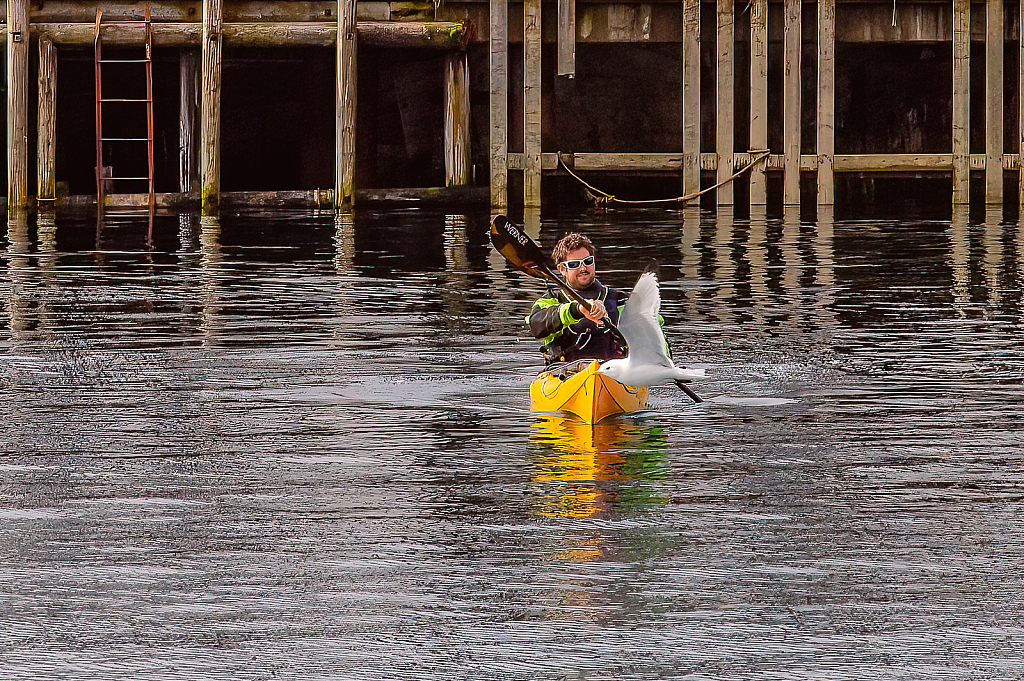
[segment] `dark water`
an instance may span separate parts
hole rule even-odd
[[[150,250],[144,220],[114,217],[100,232],[84,221],[9,225],[0,274],[0,679],[1024,679],[1024,465],[1021,454],[1024,232],[999,220],[819,222],[659,212],[593,214],[531,228],[546,246],[574,225],[593,235],[605,282],[628,288],[651,257],[661,262],[666,329],[678,362],[707,368],[700,406],[671,387],[653,389],[650,412],[592,427],[529,412],[527,386],[540,358],[521,321],[540,289],[488,250],[486,214],[444,216],[411,212],[361,213],[351,222],[307,213],[231,216],[207,225],[192,217],[158,217]]]

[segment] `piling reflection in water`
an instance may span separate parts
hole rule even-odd
[[[335,218],[334,247],[335,251],[334,258],[335,271],[340,275],[354,273],[355,251],[355,215],[347,212],[339,212]]]
[[[537,513],[542,516],[580,518],[636,512],[667,502],[656,484],[666,476],[665,460],[667,445],[661,427],[614,418],[597,424],[585,424],[567,417],[543,415],[531,425],[530,438],[534,454],[532,479],[539,485]]]
[[[29,292],[31,247],[28,231],[28,221],[24,215],[8,220],[7,231],[7,267],[8,271],[7,284],[7,302],[8,322],[12,341],[17,344],[23,341],[25,333],[30,329],[33,314],[34,300]]]
[[[685,281],[693,282],[696,289],[693,302],[682,302],[686,318],[713,320],[719,325],[729,326],[750,324],[774,333],[831,326],[834,300],[834,250],[832,226],[826,214],[816,224],[802,225],[797,209],[786,210],[782,220],[750,219],[736,220],[732,207],[720,206],[713,220],[700,223],[699,229],[684,222],[681,245],[681,272]]]
[[[221,247],[221,228],[218,216],[200,216],[200,259],[202,275],[201,286],[201,324],[203,344],[208,346],[216,343],[224,327],[222,302],[224,297],[222,290],[224,274],[222,263],[223,257]]]

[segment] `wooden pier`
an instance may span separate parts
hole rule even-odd
[[[694,194],[713,185],[714,204],[834,204],[842,178],[948,178],[952,204],[1005,204],[1011,191],[1024,203],[1021,156],[1024,125],[1024,73],[1007,79],[1005,54],[1024,64],[1020,33],[1024,4],[993,0],[901,1],[649,0],[638,2],[591,0],[453,0],[418,2],[161,0],[147,3],[7,0],[3,19],[6,44],[7,202],[9,211],[88,204],[88,198],[60,173],[86,173],[91,160],[62,154],[61,126],[86,112],[62,109],[59,88],[84,89],[83,83],[62,81],[64,60],[79,60],[95,40],[97,8],[107,17],[138,19],[150,7],[154,53],[175,63],[176,82],[157,84],[154,107],[174,114],[175,159],[163,159],[171,171],[158,181],[158,206],[200,205],[203,214],[216,214],[222,204],[304,204],[347,210],[362,201],[488,200],[494,209],[538,208],[555,180],[572,172],[597,186],[630,177],[658,177],[668,199]],[[224,91],[232,85],[231,59],[242,53],[249,62],[280,49],[308,49],[311,60],[333,71],[333,129],[300,130],[295,143],[317,160],[316,148],[332,147],[332,161],[316,168],[317,186],[254,189],[237,185],[225,192],[224,159],[236,151],[224,145]],[[436,72],[437,92],[411,93],[384,55],[397,54]],[[424,186],[397,186],[403,163],[444,165]],[[104,46],[140,45],[141,28],[108,26]],[[146,205],[140,194],[116,190],[104,199],[111,205]],[[381,94],[383,72],[397,82],[398,104]],[[381,122],[390,116],[405,126],[404,145]],[[771,152],[734,182],[728,180],[762,151]]]

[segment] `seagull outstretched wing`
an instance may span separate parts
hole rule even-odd
[[[666,342],[658,318],[661,302],[657,276],[652,272],[645,272],[639,278],[624,306],[617,325],[629,346],[629,363],[634,366],[644,366],[649,365],[670,367],[674,366],[666,352]]]

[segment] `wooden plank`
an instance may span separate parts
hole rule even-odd
[[[575,0],[558,0],[558,28],[557,61],[557,75],[575,78],[575,47],[576,33],[575,10],[576,4]]]
[[[542,85],[541,42],[541,0],[524,0],[524,148],[525,158],[524,181],[524,206],[530,208],[539,208],[541,199],[541,143],[542,127],[541,108],[542,104],[541,89]]]
[[[357,66],[356,0],[338,0],[338,38],[336,42],[337,59],[336,64],[336,133],[335,204],[336,208],[343,211],[351,211],[354,200],[354,186],[356,106],[357,84],[356,86]]]
[[[462,186],[446,187],[369,189],[356,190],[356,198],[361,207],[370,204],[384,204],[400,206],[455,205],[471,205],[486,206],[488,202],[488,189],[484,187]]]
[[[606,3],[604,14],[606,18],[606,31],[595,34],[592,26],[587,38],[596,38],[604,42],[647,42],[651,41],[651,36],[653,13],[651,3],[628,3]]]
[[[818,93],[816,135],[818,162],[817,175],[817,202],[819,206],[831,206],[834,201],[834,178],[833,167],[834,145],[835,69],[835,0],[819,0],[818,10]]]
[[[224,43],[229,46],[246,46],[265,47],[291,45],[333,47],[336,39],[337,31],[337,22],[326,22],[324,23],[246,23],[224,24],[222,30]],[[154,30],[154,41],[158,35]]]
[[[971,0],[954,0],[953,5],[952,65],[953,71],[952,104],[952,161],[953,205],[969,204],[969,187],[970,159],[969,143],[970,121],[970,49],[971,27]]]
[[[203,215],[217,215],[219,208],[220,178],[220,145],[222,58],[222,0],[203,0],[202,81],[200,125],[200,180],[201,210]]]
[[[683,0],[683,25],[682,66],[683,82],[682,86],[683,128],[682,134],[683,154],[683,194],[690,194],[700,190],[700,172],[699,168],[700,138],[700,0]]]
[[[471,178],[470,131],[470,110],[468,76],[468,60],[466,51],[447,54],[445,68],[445,92],[444,121],[446,186],[469,185]]]
[[[202,14],[202,0],[148,0],[144,3],[119,1],[113,2],[84,3],[79,0],[47,0],[33,3],[32,22],[51,23],[87,23],[94,21],[96,9],[103,9],[104,20],[127,19],[142,19],[145,5],[150,7],[152,20],[156,24],[170,22],[200,22]],[[222,21],[226,24],[238,22],[301,22],[322,21],[337,22],[337,0],[291,0],[284,2],[273,0],[234,0],[223,8]],[[391,19],[391,8],[388,2],[364,2],[359,2],[357,19],[384,21]],[[0,19],[5,17],[3,9],[0,5]]]
[[[226,192],[220,194],[220,204],[222,208],[246,207],[292,207],[329,208],[333,201],[333,195],[330,189],[314,190]],[[194,209],[200,202],[199,196],[196,192],[178,193],[155,193],[155,203],[157,208],[176,210]],[[105,194],[106,207],[131,208],[144,208],[149,206],[149,194],[145,193]],[[58,211],[73,211],[78,209],[95,207],[96,203],[96,195],[73,195],[58,198],[55,203]]]
[[[179,22],[201,22],[203,13],[203,0],[147,0],[143,2],[82,2],[78,0],[47,0],[33,3],[32,21],[46,24],[67,23],[73,24],[95,22],[96,9],[103,9],[103,20],[132,19],[141,19],[145,6],[149,7],[154,23]],[[327,19],[334,20],[337,3],[333,0],[275,2],[264,0],[244,0],[227,4],[221,16],[222,22],[314,22]],[[375,3],[366,2],[358,4],[367,6],[371,11]],[[0,19],[4,10],[0,5]],[[367,14],[366,18],[378,18]]]
[[[986,135],[985,202],[990,205],[1002,203],[1003,185],[1002,155],[1003,151],[1003,63],[1004,59],[1003,26],[1003,0],[986,0]]]
[[[678,172],[682,170],[684,157],[678,153],[640,153],[590,152],[564,153],[542,153],[541,158],[542,171],[555,170],[559,168],[559,157],[571,168],[578,170],[615,171],[632,172],[665,171]],[[702,153],[699,157],[699,168],[703,171],[717,172],[719,158],[717,153]],[[524,166],[523,154],[510,152],[507,156],[508,169],[513,170],[522,170]],[[732,168],[742,168],[750,163],[752,156],[746,152],[735,152],[732,157]],[[817,157],[813,155],[801,155],[800,170],[813,172],[817,167]],[[782,155],[770,155],[767,160],[768,169],[781,171],[784,167]]]
[[[225,208],[244,207],[303,207],[329,209],[333,204],[332,191],[325,189],[314,190],[226,192],[222,193],[221,203]]]
[[[489,87],[489,118],[490,199],[492,208],[503,210],[507,208],[507,186],[508,168],[507,164],[508,102],[508,43],[507,26],[508,22],[507,5],[505,0],[490,0],[489,35],[490,82]]]
[[[849,172],[894,171],[952,171],[953,158],[952,154],[862,154],[860,155],[833,155],[833,166],[835,171]]]
[[[358,21],[356,25],[356,32],[360,44],[375,47],[392,47],[449,50],[464,50],[468,44],[470,28],[466,21],[404,21],[400,22],[390,21]]]
[[[734,0],[717,0],[717,58],[716,91],[717,125],[716,135],[717,171],[717,182],[723,182],[732,175],[735,146],[734,134],[735,86],[734,78],[735,32],[735,23]],[[723,185],[716,190],[716,201],[718,205],[733,205],[734,195],[732,182]]]
[[[357,3],[357,21],[368,20],[383,21],[387,21],[391,20],[391,10],[390,3],[385,1],[368,1],[364,0]],[[332,16],[337,9],[336,4],[336,0],[331,0],[331,5],[330,9]],[[293,3],[283,3],[275,2],[274,5],[287,4],[289,5]]]
[[[768,145],[768,11],[768,0],[751,0],[750,7],[751,72],[750,77],[750,148],[756,150],[766,149]],[[753,206],[765,205],[767,201],[765,167],[762,163],[750,172],[749,202]]]
[[[391,22],[363,21],[356,24],[357,37],[361,44],[374,47],[449,50],[463,50],[468,43],[469,25],[465,22]],[[222,39],[228,46],[291,46],[334,47],[338,29],[337,22],[274,23],[270,22],[226,24],[222,22]],[[33,23],[32,36],[46,37],[56,44],[69,45],[92,45],[94,26],[90,24],[72,23]],[[202,40],[202,25],[197,23],[153,24],[153,45],[161,47],[198,47]],[[143,28],[130,25],[111,25],[104,28],[104,45],[137,45],[142,40]]]
[[[198,84],[199,74],[197,53],[191,49],[182,49],[179,56],[179,188],[181,192],[192,192],[196,185],[196,113],[198,101]]]
[[[577,152],[561,154],[562,160],[571,168],[577,171],[632,172],[666,171],[680,172],[686,158],[680,153],[643,153]],[[878,154],[832,155],[832,167],[835,172],[948,172],[953,168],[953,155],[948,153],[932,154]],[[717,153],[701,153],[699,163],[700,170],[717,171],[719,158]],[[818,155],[807,154],[799,156],[799,170],[804,171],[817,171]],[[542,153],[541,168],[546,171],[559,169],[559,153]],[[785,169],[786,157],[780,153],[769,156],[765,165],[769,171],[781,171]],[[509,170],[522,170],[525,166],[523,153],[508,153],[507,163]],[[734,152],[731,167],[744,169],[754,156],[746,152]],[[1019,167],[1019,154],[1004,154],[1003,169],[1016,171]],[[984,168],[986,157],[982,154],[971,155],[971,166],[976,169]]]
[[[836,41],[844,43],[945,42],[951,40],[952,32],[948,2],[898,2],[896,22],[892,21],[893,13],[892,3],[876,2],[843,2],[843,23],[837,24]]]
[[[784,205],[800,205],[800,157],[802,112],[801,97],[802,81],[801,77],[802,61],[802,0],[784,0],[784,54],[783,103],[784,187]]]
[[[589,171],[628,171],[661,170],[678,172],[684,168],[684,158],[683,154],[660,153],[641,154],[621,153],[575,153],[573,157],[573,165],[576,170]]]
[[[433,1],[405,2],[395,1],[389,2],[390,8],[390,19],[394,21],[415,20],[423,20],[434,18],[441,3]]]
[[[56,117],[56,52],[51,41],[44,39],[38,42],[38,98],[37,139],[37,200],[51,200],[55,198]]]
[[[32,37],[51,40],[55,45],[93,45],[95,24],[71,23],[32,23]],[[202,41],[203,25],[199,23],[176,23],[172,24],[152,24],[153,45],[159,47],[199,47]],[[137,46],[144,41],[144,29],[138,26],[112,24],[103,28],[103,46]]]
[[[28,203],[28,155],[29,151],[28,136],[29,41],[28,0],[8,0],[7,69],[7,157],[8,213],[16,213],[26,210]]]

